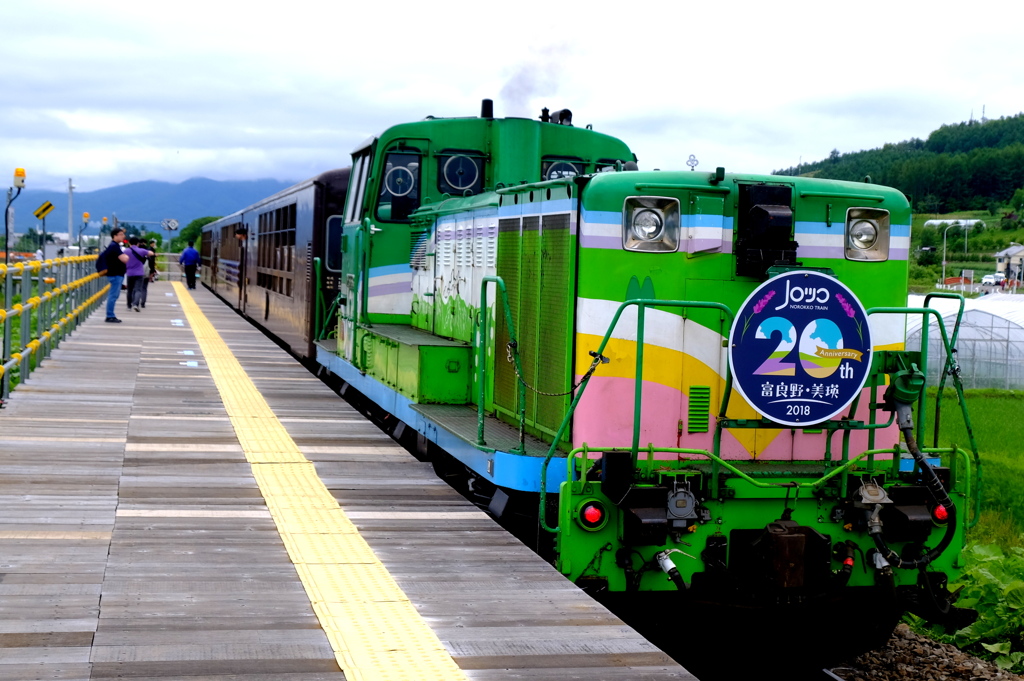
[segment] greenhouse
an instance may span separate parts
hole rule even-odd
[[[1011,295],[996,293],[973,299],[967,299],[958,339],[955,346],[964,388],[1024,389],[1024,295]],[[945,357],[940,334],[932,316],[929,346],[927,375],[928,385],[937,385],[944,367]],[[937,298],[929,301],[929,307],[935,309],[942,315],[947,334],[952,335],[959,301]],[[907,350],[921,350],[922,319],[918,314],[907,319]],[[909,298],[909,307],[924,307],[925,296],[914,295]]]

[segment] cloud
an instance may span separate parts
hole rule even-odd
[[[854,11],[807,0],[790,0],[781,6],[740,0],[724,14],[721,6],[645,0],[622,11],[579,12],[576,5],[524,0],[513,8],[451,0],[444,13],[429,5],[400,0],[382,12],[380,5],[294,0],[287,7],[241,12],[228,0],[183,0],[163,5],[125,0],[38,0],[6,7],[0,37],[5,86],[0,105],[0,177],[15,166],[27,168],[31,187],[61,189],[70,177],[84,187],[96,188],[146,179],[178,181],[191,177],[300,179],[345,164],[356,144],[396,123],[433,116],[477,116],[481,98],[493,98],[496,116],[536,117],[542,107],[572,109],[575,123],[623,138],[637,152],[643,168],[681,168],[693,153],[703,169],[723,165],[731,171],[762,172],[826,157],[831,149],[854,151],[927,134],[941,124],[959,122],[986,105],[989,118],[1020,111],[1016,74],[1024,65],[1011,22],[994,22],[978,13],[958,14],[953,36],[945,6],[926,14],[881,0],[866,0]],[[908,30],[928,40],[908,40]]]

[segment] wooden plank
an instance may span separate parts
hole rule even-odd
[[[184,317],[165,282],[156,282],[144,313],[125,315],[124,325],[104,325],[99,315],[88,321],[22,385],[0,415],[0,506],[0,550],[5,567],[0,574],[0,678],[130,678],[139,681],[339,681],[344,679],[255,482],[195,338],[188,328],[171,324]],[[431,465],[414,459],[254,328],[203,289],[191,292],[319,476],[470,679],[608,679],[692,679],[686,672],[435,477]],[[93,367],[116,364],[123,370],[115,376],[97,375]],[[55,409],[71,419],[47,419]]]

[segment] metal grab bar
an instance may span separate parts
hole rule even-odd
[[[640,432],[640,421],[643,380],[642,369],[644,334],[644,313],[647,307],[667,307],[718,310],[731,322],[734,317],[732,310],[723,304],[704,301],[676,301],[652,299],[630,299],[619,305],[597,350],[591,353],[596,357],[601,357],[622,314],[628,306],[638,306],[636,343],[638,347],[637,356],[637,373],[635,381],[633,445],[632,450],[635,457],[638,452]],[[559,527],[549,527],[546,520],[547,468],[589,381],[590,375],[583,378],[555,436],[541,467],[540,478],[539,521],[543,530],[552,533],[558,533]],[[727,371],[727,379],[721,409],[724,416],[728,401],[728,394],[731,388],[731,372]]]
[[[814,481],[786,483],[784,487],[818,490],[838,475],[846,476],[862,459],[882,454],[893,454],[892,464],[893,472],[898,472],[902,451],[899,446],[886,449],[869,449],[835,467]],[[962,494],[972,505],[976,515],[980,514],[980,467],[972,465],[971,454],[958,446],[947,448],[921,448],[922,452],[929,454],[949,454],[951,464],[955,464],[957,458],[961,459],[966,470],[966,490]],[[752,486],[763,489],[784,486],[777,483],[760,481],[747,474],[728,461],[705,450],[682,448],[661,448],[648,445],[644,450],[647,454],[647,463],[653,469],[655,452],[706,457],[718,466],[726,469]],[[570,451],[567,457],[567,480],[584,479],[590,467],[588,455],[593,452],[623,451],[623,448],[609,447],[590,447],[585,444]],[[964,513],[961,520],[966,530],[978,522],[969,518],[970,513]],[[575,470],[577,458],[584,454],[578,477]],[[717,496],[717,490],[713,490],[712,497]],[[677,457],[676,461],[683,460]]]
[[[485,353],[488,340],[488,323],[490,314],[487,308],[487,289],[489,283],[495,283],[500,294],[500,298],[509,334],[510,344],[517,344],[515,329],[509,306],[506,285],[500,276],[487,276],[482,279],[481,284],[477,345],[476,349],[478,392],[478,421],[477,446],[486,446],[484,434],[485,412]],[[525,453],[525,385],[521,379],[517,380],[519,411],[519,454]],[[523,375],[519,353],[512,352],[517,377]],[[497,347],[495,353],[497,357]]]

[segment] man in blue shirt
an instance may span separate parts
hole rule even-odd
[[[99,257],[105,270],[110,288],[109,287],[105,321],[109,323],[118,323],[122,321],[116,317],[115,312],[116,303],[121,291],[121,287],[126,271],[126,264],[128,260],[128,256],[122,252],[121,244],[125,237],[124,231],[119,227],[114,227],[111,231],[111,242],[103,253]]]
[[[181,254],[179,260],[179,264],[183,266],[186,277],[186,282],[189,289],[196,289],[195,277],[197,268],[200,261],[200,256],[193,246],[195,241],[189,241],[187,247]]]

